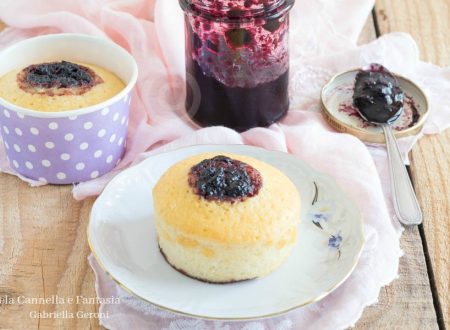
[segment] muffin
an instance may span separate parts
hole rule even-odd
[[[89,64],[61,61],[29,65],[22,69],[14,70],[0,77],[0,97],[11,103],[24,108],[47,112],[53,112],[80,109],[101,103],[113,97],[125,88],[125,84],[114,74],[97,66]]]
[[[0,127],[2,138],[2,143],[12,171],[26,178],[43,183],[62,185],[88,181],[102,176],[112,170],[123,157],[126,147],[126,138],[128,130],[128,121],[133,92],[138,76],[137,63],[129,52],[107,38],[70,33],[61,34],[49,34],[23,40],[10,46],[0,52]]]
[[[231,154],[206,153],[190,157],[174,165],[162,176],[153,189],[153,199],[155,211],[155,223],[161,252],[171,266],[185,275],[205,282],[216,283],[230,283],[263,277],[278,268],[289,256],[296,242],[297,230],[300,218],[300,194],[289,178],[277,169],[259,160],[249,157]]]

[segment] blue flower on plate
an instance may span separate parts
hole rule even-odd
[[[309,219],[311,220],[314,225],[323,230],[324,228],[324,223],[326,223],[333,220],[333,214],[336,208],[335,207],[334,202],[330,201],[325,201],[314,205],[311,209],[308,214]]]
[[[319,222],[323,221],[327,222],[329,219],[329,214],[325,213],[313,213],[312,212],[311,217],[314,222]]]
[[[339,234],[333,235],[329,238],[328,246],[335,249],[340,250],[341,242],[342,244],[343,239],[340,233],[341,232],[337,233]]]
[[[328,215],[324,213],[311,213],[310,216],[313,223],[313,224],[321,229],[323,229],[322,222],[327,222],[329,219]]]
[[[336,250],[338,253],[338,261],[341,257],[341,251],[340,249],[343,239],[340,232],[339,233],[335,235],[331,235],[329,239],[328,244],[329,248]]]

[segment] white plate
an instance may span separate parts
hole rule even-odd
[[[317,172],[302,161],[288,154],[243,145],[198,145],[156,155],[125,171],[112,180],[93,206],[88,231],[88,238],[91,249],[97,260],[116,282],[129,291],[144,300],[165,309],[187,315],[213,319],[248,319],[274,316],[322,299],[341,284],[349,276],[356,265],[364,243],[363,226],[361,215],[356,205],[337,185],[333,179]],[[299,229],[298,243],[288,261],[272,274],[262,279],[239,283],[222,285],[206,284],[180,274],[167,264],[159,252],[153,220],[152,189],[162,174],[173,164],[192,155],[204,152],[227,152],[252,156],[273,165],[285,173],[299,189],[302,199],[302,219]]]

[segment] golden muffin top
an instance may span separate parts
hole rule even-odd
[[[54,62],[34,64],[22,69],[14,70],[0,77],[0,96],[9,102],[28,109],[49,112],[72,110],[78,109],[101,103],[113,97],[125,88],[125,84],[114,74],[104,69],[94,65],[81,63],[75,63],[64,61]]]
[[[260,242],[270,244],[285,239],[287,243],[295,240],[297,226],[300,219],[300,197],[299,193],[294,185],[285,174],[270,165],[250,157],[225,153],[206,153],[187,158],[171,167],[160,179],[153,189],[153,195],[155,211],[160,220],[186,234],[210,240],[228,243]]]

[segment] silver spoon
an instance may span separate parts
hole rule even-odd
[[[402,159],[396,139],[390,125],[399,118],[403,111],[403,107],[400,108],[398,112],[392,115],[381,114],[381,116],[375,116],[368,111],[371,106],[377,106],[375,99],[369,97],[369,107],[360,110],[356,105],[355,107],[363,119],[371,123],[382,127],[384,134],[387,148],[390,172],[394,209],[399,221],[405,225],[418,225],[422,223],[423,219],[421,210],[415,193],[408,173]],[[391,73],[381,66],[377,65],[373,65],[365,72],[382,72],[396,79]],[[392,92],[393,85],[388,83],[388,92]],[[365,85],[364,88],[370,87],[369,85]]]
[[[402,159],[397,142],[389,123],[379,124],[382,128],[385,136],[388,155],[393,197],[393,202],[396,214],[400,222],[406,225],[418,225],[422,223],[423,219],[421,210],[414,190],[408,173]]]

